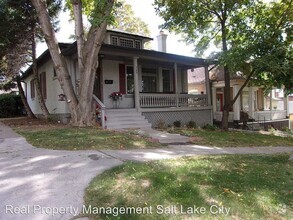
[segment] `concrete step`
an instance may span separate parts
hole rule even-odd
[[[121,124],[119,125],[110,125],[108,126],[107,124],[107,129],[111,130],[115,130],[130,129],[151,129],[151,125],[149,124]]]
[[[107,123],[108,125],[113,124],[133,124],[131,123],[137,124],[141,124],[148,123],[148,121],[146,119],[142,118],[133,118],[135,119],[131,118],[133,119],[126,119],[114,120],[112,119],[107,121]]]
[[[151,124],[146,120],[144,116],[143,116],[135,109],[107,109],[106,112],[107,119],[106,124],[107,128],[113,130],[118,130],[130,128],[138,128],[136,129],[143,128],[151,128]]]

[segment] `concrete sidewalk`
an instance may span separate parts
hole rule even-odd
[[[36,148],[27,143],[25,139],[16,134],[8,127],[0,123],[0,199],[0,220],[33,220],[62,219],[67,220],[78,214],[81,210],[84,203],[83,197],[84,195],[84,190],[92,179],[106,170],[123,163],[121,161],[108,156],[96,151],[56,151]]]
[[[221,148],[190,145],[175,145],[162,149],[130,150],[113,151],[115,150],[93,151],[59,151],[36,148],[27,143],[25,139],[14,132],[8,127],[0,123],[0,199],[0,219],[10,220],[36,220],[59,219],[67,220],[75,216],[82,210],[84,190],[92,179],[106,170],[121,164],[125,161],[146,161],[172,158],[184,156],[189,156],[211,154],[270,154],[286,152],[293,152],[293,147],[262,147],[254,148],[250,147],[242,148]]]

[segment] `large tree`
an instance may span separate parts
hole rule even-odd
[[[205,1],[191,0],[176,1],[168,0],[155,0],[155,4],[157,12],[165,21],[164,27],[172,31],[179,33],[183,33],[187,42],[195,44],[195,50],[201,54],[212,44],[220,45],[222,50],[219,56],[220,63],[224,66],[225,85],[224,94],[224,103],[222,123],[222,129],[228,130],[228,122],[229,110],[233,105],[242,90],[237,95],[235,99],[231,101],[230,94],[230,73],[234,74],[239,70],[247,79],[242,89],[256,72],[259,76],[265,72],[264,66],[261,65],[267,58],[268,53],[274,51],[275,58],[281,63],[280,67],[285,65],[281,57],[277,55],[276,42],[282,42],[280,36],[287,31],[286,27],[291,18],[283,14],[283,10],[288,13],[291,11],[284,8],[292,9],[291,5],[292,1],[282,1],[282,3],[275,3],[274,7],[269,7],[261,1],[245,0],[236,1],[224,0],[209,0]],[[266,72],[270,72],[272,68],[267,65]],[[267,45],[272,39],[274,43]],[[287,6],[282,8],[283,3]],[[283,47],[286,44],[280,43]],[[281,14],[281,19],[279,20]]]
[[[78,69],[80,76],[80,86],[79,97],[76,96],[65,60],[60,51],[53,27],[48,12],[47,3],[43,0],[31,0],[37,12],[38,18],[48,47],[52,58],[57,75],[57,77],[63,90],[70,108],[72,125],[77,126],[91,126],[94,122],[94,114],[92,100],[96,70],[98,66],[98,54],[102,44],[106,30],[106,25],[113,20],[112,12],[114,0],[99,0],[93,1],[69,0],[68,2],[72,5],[75,23],[75,33],[77,44]],[[89,15],[88,17],[91,24],[89,31],[85,38],[82,13],[86,11]]]
[[[6,69],[5,70],[6,74],[11,76],[19,80],[18,76],[22,68],[32,62],[34,81],[36,90],[37,98],[45,118],[48,118],[49,112],[47,108],[41,91],[38,70],[37,72],[36,51],[36,40],[43,38],[39,28],[38,20],[36,16],[36,12],[33,7],[30,0],[21,0],[17,1],[9,0],[4,0],[0,2],[1,11],[0,16],[4,16],[2,22],[4,22],[3,26],[0,26],[1,36],[0,40],[1,48],[1,57],[2,63],[5,63]],[[61,8],[61,0],[46,0],[48,5],[48,10],[52,21],[56,26],[56,17]],[[19,87],[20,94],[29,115],[32,116],[29,107],[23,94],[22,87]],[[20,85],[19,81],[17,85]]]
[[[146,36],[150,36],[150,31],[147,24],[140,18],[135,16],[132,6],[126,3],[125,0],[122,0],[118,2],[122,5],[119,7],[118,6],[115,12],[115,18],[114,22],[110,26],[110,28],[112,28],[132,33]]]

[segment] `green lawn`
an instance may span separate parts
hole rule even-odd
[[[43,130],[26,128],[21,128],[14,128],[18,133],[25,137],[28,142],[37,147],[59,150],[91,150],[112,149],[116,150],[123,149],[136,149],[153,148],[164,147],[163,145],[148,138],[144,138],[134,134],[130,132],[116,132],[94,128],[77,128],[71,127],[61,128],[55,127],[51,128],[49,127]]]
[[[293,138],[289,137],[282,137],[271,135],[266,135],[258,133],[253,132],[247,133],[249,132],[231,131],[227,132],[219,130],[212,131],[208,130],[200,129],[176,129],[168,131],[171,132],[177,133],[191,137],[194,144],[211,146],[224,147],[233,147],[256,146],[293,146]]]
[[[144,163],[127,163],[104,173],[94,179],[86,190],[84,215],[89,216],[93,219],[199,219],[244,219],[293,219],[293,162],[288,160],[289,155],[262,156],[249,155],[221,156],[188,157],[179,159],[167,160]],[[143,214],[122,214],[130,211]],[[109,214],[99,215],[98,212],[105,212]],[[89,209],[93,215],[88,215]]]

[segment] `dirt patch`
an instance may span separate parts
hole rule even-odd
[[[26,117],[20,117],[22,118],[17,118],[1,119],[1,122],[8,126],[12,128],[19,128],[24,129],[26,128],[40,130],[44,130],[53,128],[57,127],[56,128],[68,127],[68,125],[64,125],[60,123],[43,119],[38,119],[40,118],[34,119],[33,119]]]
[[[189,142],[194,143],[200,142],[204,140],[204,138],[200,137],[190,137],[189,140]]]

